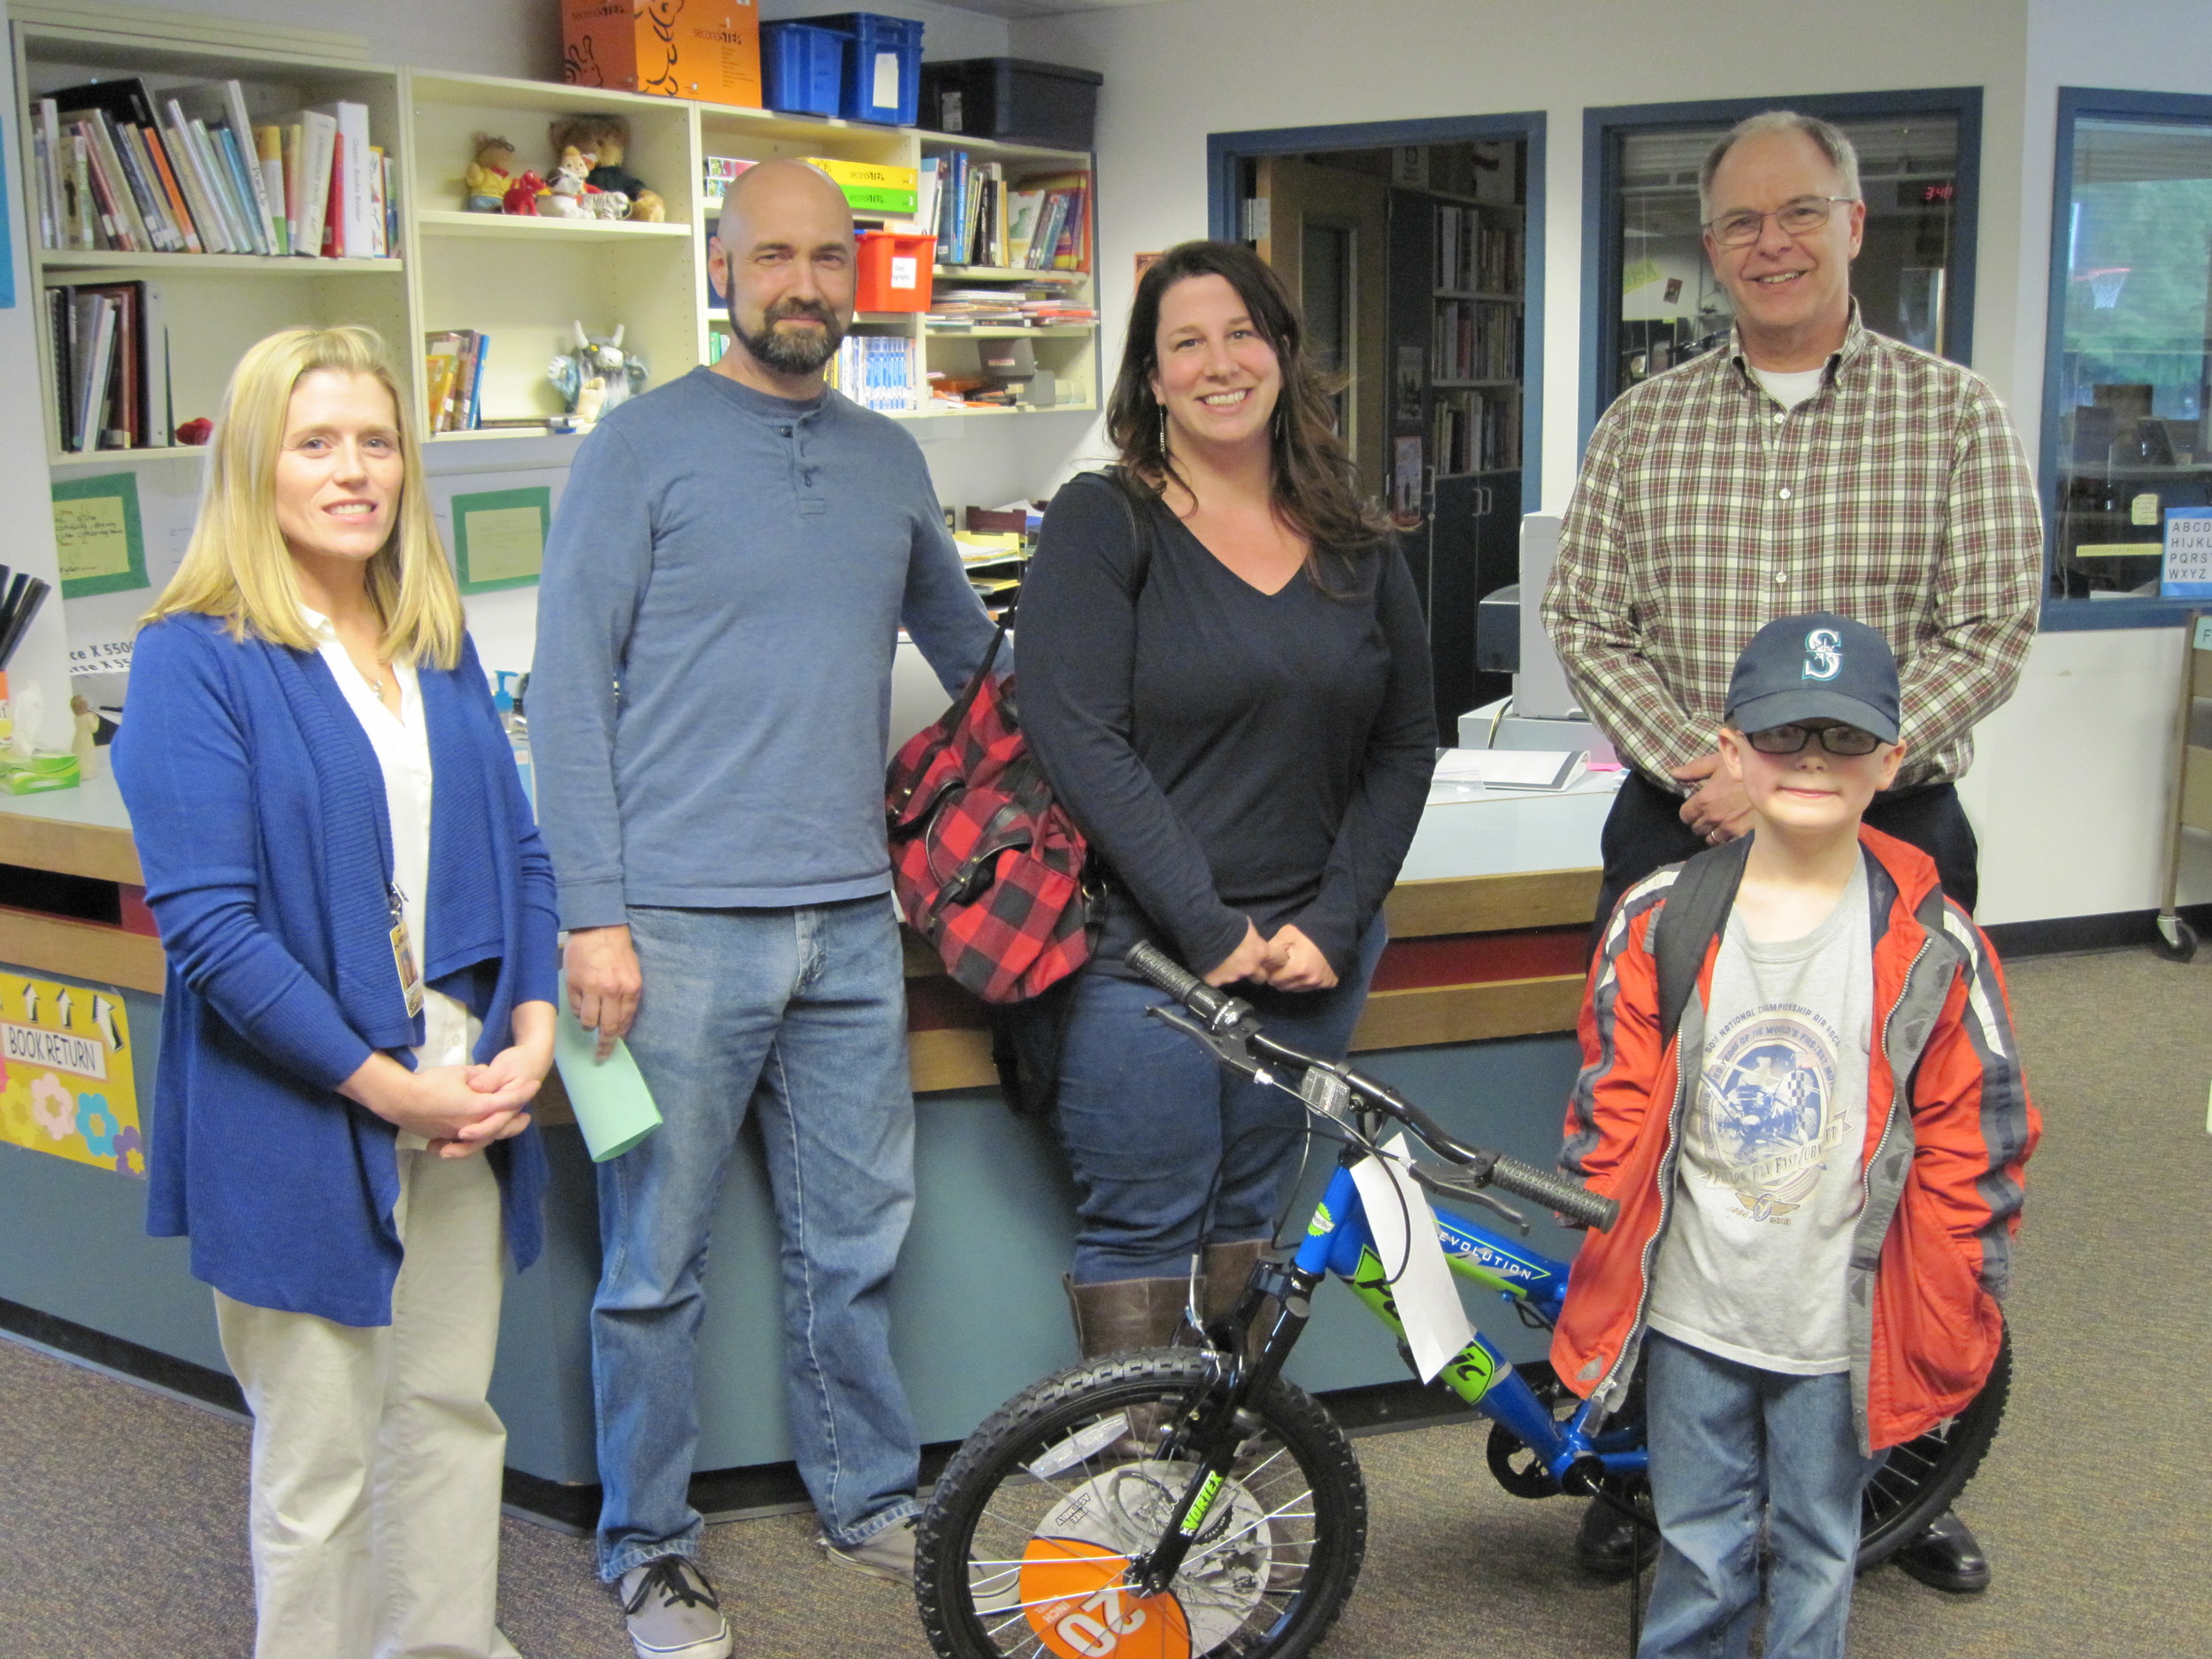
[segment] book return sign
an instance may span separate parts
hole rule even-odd
[[[2161,592],[2165,598],[2212,599],[2212,507],[2170,508],[2166,518]]]

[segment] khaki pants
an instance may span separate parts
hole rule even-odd
[[[503,1263],[501,1201],[496,1181],[481,1154],[454,1161],[402,1148],[396,1221],[406,1248],[388,1327],[354,1327],[214,1296],[224,1353],[254,1413],[250,1528],[257,1613],[256,1659],[515,1659],[516,1651],[495,1624],[504,1428],[485,1399],[496,1344]]]

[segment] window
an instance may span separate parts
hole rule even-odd
[[[1978,152],[1979,90],[1967,89],[1794,97],[1588,111],[1586,136],[1594,223],[1586,255],[1591,348],[1586,372],[1584,429],[1626,387],[1727,344],[1733,322],[1729,302],[1712,275],[1701,242],[1698,175],[1707,152],[1737,121],[1764,110],[1787,107],[1832,121],[1848,134],[1858,155],[1861,194],[1867,209],[1863,244],[1853,270],[1853,288],[1867,327],[1963,363],[1970,343],[1973,201]]]
[[[2207,431],[2208,337],[2212,335],[2212,98],[2061,88],[2042,455],[2048,557],[2045,626],[2068,627],[2155,625],[2177,618],[2183,605],[2159,600],[2161,557],[2168,518],[2176,510],[2212,506],[2212,434]]]

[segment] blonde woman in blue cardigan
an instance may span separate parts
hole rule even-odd
[[[250,349],[234,374],[217,429],[202,514],[180,570],[140,631],[116,764],[169,963],[150,1164],[149,1232],[189,1236],[192,1271],[213,1286],[223,1349],[254,1411],[250,1522],[261,1659],[503,1659],[516,1653],[495,1624],[503,1427],[487,1402],[506,1257],[523,1267],[538,1253],[543,1160],[526,1110],[551,1062],[556,957],[553,882],[435,534],[403,397],[370,332],[288,329]]]

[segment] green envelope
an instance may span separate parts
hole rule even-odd
[[[555,1060],[578,1124],[595,1163],[605,1162],[630,1149],[659,1127],[663,1120],[626,1044],[618,1041],[605,1063],[596,1061],[596,1034],[581,1026],[568,1004],[565,986],[559,999],[556,1036]]]

